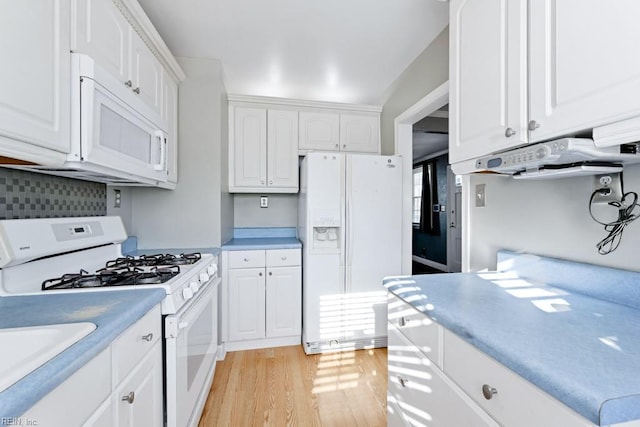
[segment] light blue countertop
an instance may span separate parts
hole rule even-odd
[[[0,419],[19,416],[111,344],[114,339],[165,298],[165,289],[150,288],[133,290],[95,292],[61,293],[43,295],[13,296],[0,297],[0,328],[11,328],[66,323],[91,322],[97,325],[95,330],[5,390],[0,393]]]
[[[640,419],[640,310],[580,293],[549,286],[540,282],[519,278],[509,271],[501,273],[474,273],[440,274],[389,278],[384,282],[387,289],[485,353],[596,424],[605,425]],[[617,281],[612,277],[609,283],[613,285]]]
[[[220,252],[220,248],[214,247],[186,248],[162,248],[142,249],[138,249],[137,244],[137,239],[135,236],[131,236],[122,243],[122,251],[123,255],[133,256],[163,254],[169,254],[178,255],[198,252],[201,253],[209,253],[217,256]]]
[[[268,228],[238,228],[234,229],[234,237],[229,241],[222,245],[222,250],[230,251],[241,250],[276,249],[298,249],[302,247],[301,243],[296,237],[296,232],[295,228],[286,228],[270,227]]]

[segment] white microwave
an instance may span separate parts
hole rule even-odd
[[[137,99],[132,99],[132,93],[116,78],[101,68],[89,56],[72,53],[71,126],[71,138],[70,151],[63,165],[45,166],[33,164],[25,164],[8,165],[11,167],[55,175],[119,185],[161,186],[168,181],[167,139],[166,126],[160,126],[156,123],[163,123],[160,115]]]

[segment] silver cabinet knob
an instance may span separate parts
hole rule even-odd
[[[494,397],[493,396],[497,394],[497,389],[492,387],[487,384],[484,384],[482,388],[482,392],[485,399],[490,400]]]
[[[269,185],[272,185],[273,183],[273,181],[271,180],[269,180]]]
[[[270,277],[271,275],[272,277],[272,272],[271,271],[268,273]]]
[[[124,81],[124,85],[128,87],[132,87],[132,82],[133,81],[129,80],[125,82]]]
[[[528,130],[530,131],[534,131],[540,127],[540,125],[537,121],[533,120],[531,120],[528,125]]]
[[[261,184],[264,185],[265,183],[265,181],[263,180],[261,180]]]
[[[151,342],[153,338],[153,333],[150,333],[146,335],[141,336],[142,340],[149,342]]]
[[[405,317],[403,315],[399,320],[398,324],[399,324],[400,327],[402,327],[406,326],[407,322]]]
[[[125,401],[129,403],[129,404],[133,404],[135,398],[135,394],[133,391],[128,394],[129,395],[123,396],[122,395],[121,401]]]
[[[244,257],[243,260],[245,262],[249,262],[249,258],[248,257]]]
[[[141,91],[139,87],[138,87],[134,89],[133,88],[133,92],[137,94],[140,94]]]
[[[510,127],[505,130],[505,136],[507,137],[511,137],[515,135],[516,133],[516,131]]]
[[[410,381],[399,376],[397,378],[400,384],[403,388],[406,387],[409,382]]]
[[[261,273],[260,271],[259,276],[262,277],[263,275],[262,271]]]
[[[335,148],[339,148],[339,144],[335,144]]]

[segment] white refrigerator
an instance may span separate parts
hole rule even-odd
[[[402,162],[400,156],[386,156],[312,152],[302,160],[299,202],[298,235],[303,245],[303,343],[306,354],[320,353],[326,351],[387,346],[386,292],[382,284],[383,277],[401,274],[401,248]]]

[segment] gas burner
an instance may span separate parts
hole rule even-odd
[[[103,268],[94,274],[89,274],[86,270],[81,270],[80,273],[65,274],[59,278],[45,280],[42,284],[42,290],[70,289],[136,285],[161,284],[166,282],[180,273],[180,267],[176,265],[170,266],[154,267],[146,271],[136,267]]]
[[[201,253],[190,253],[188,254],[181,254],[178,256],[170,254],[165,254],[143,255],[136,257],[128,256],[109,261],[106,264],[106,268],[139,267],[164,266],[186,265],[195,263],[201,259]]]

